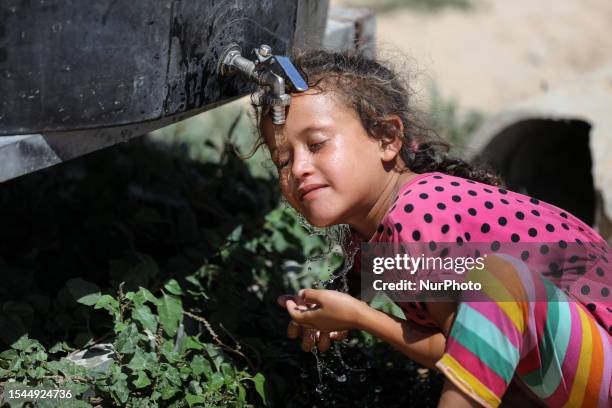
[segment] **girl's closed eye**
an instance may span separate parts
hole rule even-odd
[[[319,141],[321,142],[310,143],[308,144],[308,148],[311,153],[315,153],[321,150],[326,141]],[[289,157],[286,159],[279,159],[277,162],[277,167],[279,170],[284,168],[289,165],[290,161]]]
[[[272,154],[272,161],[278,170],[280,170],[288,165],[290,161],[290,153],[288,149],[280,149],[278,150]]]
[[[289,159],[286,159],[279,161],[277,165],[277,168],[280,170],[286,167],[289,163]]]
[[[321,149],[322,148],[325,141],[320,141],[322,142],[318,142],[309,144],[309,149],[311,152],[315,152]]]

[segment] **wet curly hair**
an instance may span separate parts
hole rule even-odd
[[[339,97],[342,102],[356,112],[369,136],[378,140],[388,141],[398,137],[402,140],[400,155],[409,170],[416,173],[440,172],[496,186],[503,185],[502,179],[492,171],[483,165],[472,165],[457,157],[449,155],[451,145],[425,124],[411,99],[414,95],[406,80],[386,64],[353,51],[335,52],[319,49],[315,50],[297,51],[289,57],[310,88],[324,92],[332,92]],[[270,107],[258,103],[258,97],[251,97],[257,123],[258,139],[254,147],[253,152],[265,143],[261,130],[261,119],[270,114]],[[404,126],[402,132],[386,119],[391,115],[397,115]],[[293,91],[287,83],[288,92]]]

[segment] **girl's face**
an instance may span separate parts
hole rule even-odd
[[[381,142],[368,136],[355,111],[338,101],[332,93],[307,91],[293,96],[284,125],[273,125],[268,114],[262,120],[262,133],[278,171],[281,191],[288,202],[314,226],[323,227],[341,223],[352,224],[364,219],[373,206],[385,183],[388,172],[383,166]]]

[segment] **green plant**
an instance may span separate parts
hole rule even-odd
[[[144,138],[0,185],[0,271],[3,277],[0,294],[0,386],[6,389],[17,384],[70,388],[78,398],[64,403],[67,407],[242,406],[299,407],[326,404],[337,406],[399,406],[418,402],[425,406],[434,404],[440,384],[438,376],[421,377],[414,363],[368,336],[354,332],[348,341],[319,357],[325,364],[320,377],[314,355],[301,352],[298,342],[286,338],[287,315],[276,303],[276,296],[312,285],[337,268],[343,261],[334,253],[325,253],[326,244],[320,236],[310,236],[294,212],[280,205],[275,180],[253,175],[252,168],[233,154],[234,148],[226,139],[214,140],[198,162],[190,158],[185,148]],[[103,344],[113,351],[100,360],[83,358]],[[306,258],[322,254],[326,255],[309,264]],[[323,382],[326,392],[315,392]],[[400,396],[395,389],[407,389]]]
[[[215,342],[211,343],[202,342],[198,336],[180,336],[180,343],[175,337],[185,315],[207,322],[206,320],[183,310],[181,298],[183,291],[176,280],[168,280],[157,297],[141,286],[138,291],[123,293],[120,289],[115,297],[100,292],[95,285],[80,279],[68,283],[80,304],[108,311],[114,326],[113,357],[109,364],[101,371],[98,365],[85,366],[76,364],[65,356],[55,360],[48,356],[76,351],[65,343],[58,343],[47,351],[39,342],[24,335],[7,350],[0,354],[0,375],[9,381],[12,389],[19,385],[47,388],[69,389],[75,397],[82,397],[88,391],[93,390],[93,395],[86,399],[91,403],[106,401],[117,406],[144,407],[169,406],[207,406],[230,405],[238,407],[248,407],[253,405],[247,403],[247,388],[254,388],[265,403],[264,378],[261,374],[251,375],[246,370],[237,368],[227,354],[233,353],[248,361],[238,346],[226,346],[208,325]],[[67,402],[66,407],[90,406],[81,400]]]
[[[484,115],[479,112],[471,110],[464,113],[460,112],[458,102],[455,98],[447,99],[443,98],[437,86],[432,82],[429,87],[430,101],[430,105],[427,116],[429,124],[438,134],[453,145],[454,153],[460,155],[465,147],[468,138],[481,125],[484,120]]]

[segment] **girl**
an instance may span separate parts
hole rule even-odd
[[[486,271],[492,277],[519,276],[510,292],[517,295],[514,301],[473,302],[467,299],[450,302],[399,303],[408,319],[399,319],[372,308],[348,294],[327,290],[302,289],[297,295],[278,298],[292,318],[287,334],[294,338],[305,330],[317,330],[317,337],[304,336],[303,347],[308,351],[315,343],[323,351],[351,329],[362,329],[384,340],[422,365],[440,370],[446,376],[439,407],[496,406],[511,399],[554,407],[609,407],[612,393],[612,306],[607,299],[610,292],[606,242],[587,225],[558,207],[498,187],[501,180],[486,170],[470,167],[467,163],[447,156],[448,145],[428,133],[419,123],[407,100],[408,90],[394,72],[375,61],[351,54],[311,51],[296,56],[292,60],[311,88],[305,93],[294,93],[284,126],[272,125],[268,106],[256,106],[261,143],[266,145],[278,170],[281,191],[286,200],[316,228],[346,223],[351,229],[351,242],[428,243],[433,248],[438,243],[484,242],[501,255],[487,258]],[[545,260],[550,269],[532,281],[520,274],[536,258]],[[569,258],[563,254],[568,242],[589,249],[589,256]],[[548,302],[529,302],[528,290],[544,290]],[[504,257],[502,249],[508,244],[526,245],[520,253]]]

